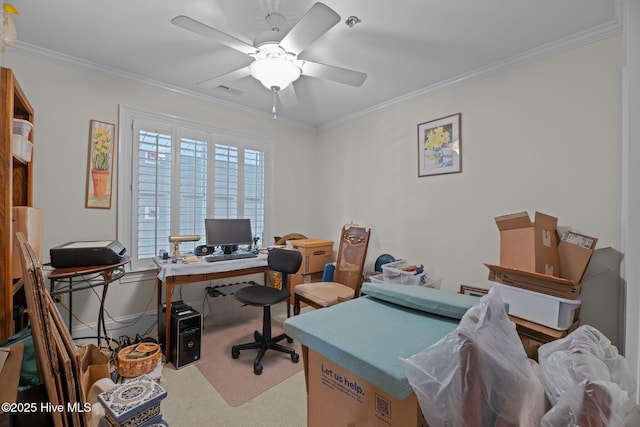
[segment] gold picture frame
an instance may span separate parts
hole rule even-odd
[[[418,177],[443,174],[458,173],[462,171],[461,133],[461,113],[451,115],[430,121],[418,125]]]
[[[115,139],[115,124],[96,120],[90,120],[88,164],[85,208],[111,209],[112,184],[114,161]]]

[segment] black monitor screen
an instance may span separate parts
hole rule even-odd
[[[221,246],[227,254],[231,247],[238,245],[248,245],[252,244],[252,233],[250,219],[221,219],[205,218],[206,246]]]

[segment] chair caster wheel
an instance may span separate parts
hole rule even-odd
[[[258,364],[259,365],[254,365],[254,374],[257,375],[261,375],[263,369],[262,365]]]
[[[292,338],[288,337],[286,339],[288,343],[293,343],[294,340]]]
[[[231,354],[233,359],[237,359],[239,357],[240,351],[236,349],[232,349],[232,350]]]
[[[291,356],[291,359],[293,363],[298,363],[299,361],[299,355],[297,353],[293,353]]]

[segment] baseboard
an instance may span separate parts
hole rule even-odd
[[[105,319],[107,336],[117,341],[122,336],[134,337],[138,334],[141,336],[149,336],[157,339],[157,308],[143,313],[138,313],[111,319]],[[76,344],[80,345],[88,343],[97,343],[97,321],[83,325],[75,326],[72,330],[72,335]],[[203,300],[198,301],[189,301],[185,303],[191,306],[197,311],[202,313],[204,318],[207,314],[203,309]],[[144,335],[148,330],[148,334]]]

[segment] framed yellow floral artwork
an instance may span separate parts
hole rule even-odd
[[[115,148],[115,124],[94,120],[90,120],[88,167],[85,208],[92,208],[111,209],[111,203],[113,164],[113,156]]]
[[[451,115],[427,122],[418,125],[418,177],[426,176],[461,172],[462,159],[461,146],[461,113]]]

